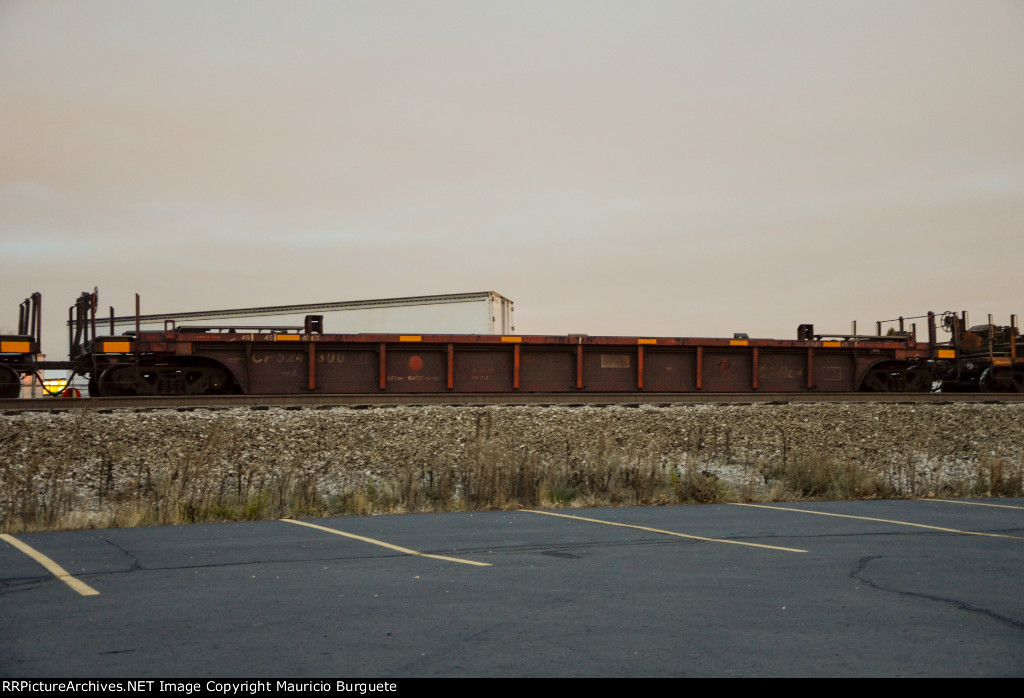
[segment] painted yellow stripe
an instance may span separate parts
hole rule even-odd
[[[422,336],[404,336],[404,335],[399,338],[401,342],[422,342]]]
[[[410,555],[424,557],[477,566],[492,566],[488,563],[480,562],[438,555],[423,553],[374,539],[357,535],[318,525],[292,519],[280,519],[280,521],[308,527],[373,544]]]
[[[748,340],[730,340],[730,346],[747,346],[748,344]]]
[[[131,350],[131,342],[103,342],[103,353],[129,353]]]
[[[943,359],[951,359],[956,358],[956,351],[948,349],[940,349],[937,354],[938,358]]]
[[[651,345],[657,344],[657,339],[653,338],[638,338],[637,341],[638,344]]]
[[[959,534],[1024,540],[1024,538],[1017,536],[960,530],[897,520],[893,520],[817,511],[755,504],[736,503],[735,506],[743,506],[768,509],[773,509],[790,512],[804,513],[869,521],[880,522]]]
[[[98,591],[70,575],[67,571],[51,559],[30,546],[8,534],[0,534],[0,539],[4,540],[30,557],[41,565],[58,579],[66,584],[79,594],[85,596],[99,595]]]
[[[276,341],[300,341],[301,336],[297,334],[280,334],[276,336]]]
[[[808,552],[806,550],[731,540],[710,538],[647,527],[576,516],[537,510],[522,510],[527,513],[532,513],[602,524],[629,528],[678,537],[708,542],[723,543],[783,551],[802,553]]]
[[[519,343],[522,341],[522,337],[512,336],[502,336],[501,339],[502,342]]]
[[[959,504],[975,506],[982,506],[1020,510],[1024,510],[1024,507],[997,504],[974,502],[958,500],[937,499],[927,500],[928,502],[938,502]]]
[[[31,350],[30,342],[18,341],[7,341],[5,342],[0,342],[0,353],[29,353]]]
[[[826,341],[822,343],[824,347],[841,347],[841,342],[837,341]]]

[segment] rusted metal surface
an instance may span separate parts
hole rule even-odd
[[[388,393],[619,392],[753,392],[856,391],[870,368],[885,362],[891,372],[909,362],[929,359],[930,345],[916,343],[912,335],[842,341],[746,339],[455,335],[328,335],[296,331],[258,333],[198,331],[183,329],[139,333],[136,337],[96,337],[92,343],[93,375],[99,376],[101,394],[149,393],[147,385],[129,386],[123,370],[116,386],[103,379],[113,365],[131,362],[156,370],[177,366],[199,373],[223,366],[236,391],[249,394],[354,393],[384,392]]]

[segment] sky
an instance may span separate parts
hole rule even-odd
[[[1024,313],[1024,3],[1019,0],[684,0],[298,1],[0,0],[0,328],[16,329],[18,303],[34,291],[43,293],[44,349],[52,360],[66,354],[66,309],[81,291],[99,288],[101,306],[128,315],[139,292],[143,314],[492,290],[514,300],[517,333],[610,335],[795,338],[797,324],[811,322],[819,332],[847,332],[851,324],[935,311],[970,310],[972,324]]]

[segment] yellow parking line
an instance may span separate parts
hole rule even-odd
[[[723,543],[791,552],[806,553],[806,550],[731,540],[710,538],[641,526],[596,519],[537,510],[522,510],[525,512],[572,519],[589,522],[635,529],[672,536],[708,542]]]
[[[909,522],[851,515],[775,506],[740,503],[734,503],[735,506],[741,506],[779,510],[783,511],[813,514],[836,517],[888,523],[967,535],[1007,538],[1019,540],[1024,540],[1024,538],[1009,535],[968,531]]]
[[[4,540],[30,557],[41,565],[58,579],[66,584],[78,593],[84,596],[99,595],[99,592],[83,582],[75,578],[50,558],[21,541],[8,534],[0,534],[0,539]]]
[[[1024,510],[1024,507],[976,502],[972,502],[959,500],[935,499],[924,500],[926,501],[933,502],[939,502],[959,504],[978,506],[984,506],[1020,510]]]
[[[486,563],[432,554],[424,553],[370,538],[361,536],[322,526],[291,519],[281,519],[279,520],[320,530],[341,536],[350,538],[387,548],[406,554],[477,566],[491,566],[491,563]]]

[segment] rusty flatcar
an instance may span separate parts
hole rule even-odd
[[[303,326],[277,327],[174,326],[105,336],[97,334],[96,294],[83,293],[69,315],[72,332],[70,361],[48,367],[63,367],[88,377],[91,396],[250,394],[485,393],[635,392],[639,393],[848,392],[926,392],[934,389],[1024,392],[1024,356],[1015,317],[1009,326],[964,329],[967,318],[945,313],[941,321],[952,334],[949,342],[937,342],[936,315],[925,316],[929,341],[918,341],[914,325],[872,335],[820,335],[809,325],[799,326],[796,339],[645,337],[413,334],[326,334],[322,316],[308,315]],[[10,372],[32,368],[23,364]]]

